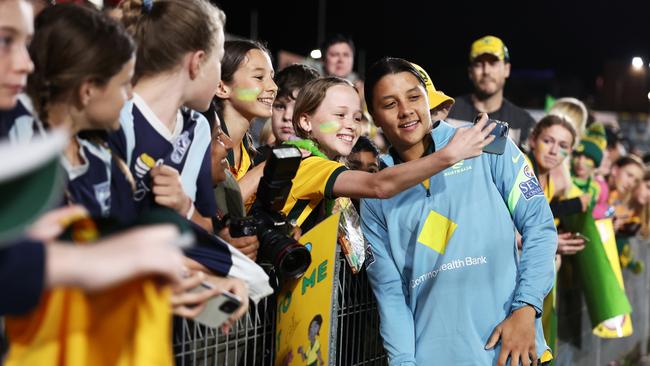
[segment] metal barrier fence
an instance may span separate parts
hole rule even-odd
[[[566,366],[570,365],[585,366],[605,366],[650,365],[647,359],[650,336],[650,269],[646,266],[645,271],[637,275],[626,269],[622,270],[626,292],[633,311],[631,315],[634,331],[633,335],[619,339],[603,339],[593,335],[586,306],[578,284],[575,286],[559,285],[558,290],[558,331],[559,345],[554,366]],[[650,250],[648,241],[633,240],[629,243],[637,258],[650,265]]]
[[[261,300],[257,306],[252,306],[247,315],[236,323],[235,329],[228,334],[200,325],[188,320],[179,318],[175,319],[173,346],[177,366],[205,366],[209,365],[230,366],[269,366],[274,364],[275,348],[275,327],[276,303],[274,295]],[[335,348],[330,357],[330,365],[352,366],[387,365],[387,360],[379,331],[379,318],[376,301],[370,287],[365,271],[353,275],[343,256],[338,255],[339,270],[335,278],[335,290],[336,304],[335,315],[332,319],[332,337],[335,337]]]

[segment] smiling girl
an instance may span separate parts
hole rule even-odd
[[[252,168],[252,155],[254,151],[248,133],[252,120],[256,118],[271,118],[273,104],[277,91],[277,87],[273,79],[274,72],[269,51],[261,43],[245,40],[243,41],[227,41],[224,46],[225,53],[222,63],[222,73],[215,100],[224,131],[228,134],[232,141],[233,145],[232,151],[228,157],[232,172],[238,181]]]

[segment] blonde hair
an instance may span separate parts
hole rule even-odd
[[[562,117],[570,123],[572,124],[577,135],[573,146],[576,147],[582,137],[584,136],[588,117],[588,112],[584,103],[575,98],[569,97],[565,97],[557,100],[547,113]]]
[[[325,98],[327,90],[332,87],[338,85],[346,85],[352,88],[358,93],[357,89],[347,80],[337,77],[330,76],[316,79],[309,82],[301,89],[296,99],[292,120],[293,125],[296,135],[297,136],[304,139],[310,138],[310,133],[302,128],[300,124],[300,117],[304,114],[313,114],[319,107]]]

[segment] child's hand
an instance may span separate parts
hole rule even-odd
[[[252,260],[256,261],[258,251],[259,247],[259,241],[256,235],[250,236],[240,237],[234,238],[230,236],[229,228],[227,227],[221,230],[217,235],[236,248]]]
[[[249,305],[248,287],[244,281],[233,277],[224,277],[209,275],[207,281],[222,291],[227,291],[237,296],[241,301],[241,305],[229,318],[227,322],[223,324],[221,328],[224,333],[228,333],[238,319],[245,315]]]
[[[191,199],[185,194],[183,190],[180,176],[178,171],[172,167],[165,165],[161,165],[153,167],[150,172],[152,180],[152,190],[155,195],[155,202],[163,206],[173,209],[180,214],[185,217],[188,213],[193,204]]]

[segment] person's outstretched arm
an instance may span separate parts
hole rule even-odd
[[[482,153],[482,149],[493,140],[494,136],[488,135],[496,125],[486,126],[488,118],[486,114],[482,114],[480,119],[475,126],[468,128],[459,128],[451,140],[444,148],[429,155],[415,160],[384,169],[377,173],[369,173],[361,171],[350,170],[341,173],[336,180],[333,187],[333,194],[338,197],[363,198],[390,198],[396,194],[416,185],[445,169],[462,160],[478,156]]]

